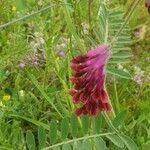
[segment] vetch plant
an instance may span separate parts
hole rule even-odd
[[[0,128],[0,140],[9,142],[5,144],[11,148],[8,143],[12,143],[12,149],[27,149],[32,150],[37,149],[54,150],[59,149],[66,150],[71,149],[76,150],[85,149],[96,150],[117,149],[139,150],[137,146],[131,138],[123,134],[128,132],[128,128],[124,127],[124,121],[127,115],[127,110],[121,111],[120,106],[117,112],[114,108],[118,106],[120,97],[117,96],[124,90],[119,93],[116,87],[115,76],[127,79],[133,79],[127,71],[118,67],[118,64],[127,63],[131,54],[131,49],[129,45],[131,43],[130,30],[128,26],[128,22],[133,12],[139,4],[140,0],[135,0],[125,14],[122,8],[115,7],[117,3],[107,3],[107,0],[91,1],[92,0],[78,2],[71,0],[70,1],[64,0],[64,4],[60,3],[61,7],[56,10],[52,7],[59,5],[59,1],[56,5],[46,7],[33,13],[0,26],[1,29],[22,20],[24,20],[30,17],[50,9],[50,14],[41,15],[37,20],[41,20],[40,25],[43,30],[42,34],[36,33],[33,41],[30,46],[34,48],[35,52],[27,61],[21,61],[20,68],[27,68],[16,75],[15,81],[11,84],[14,88],[14,99],[17,99],[17,89],[20,98],[14,108],[8,113],[9,119],[3,119],[5,123],[3,126],[7,125],[9,126],[8,135],[3,138],[2,134],[3,128]],[[114,80],[114,99],[110,96],[106,89],[106,83],[110,77],[106,74],[110,74]],[[86,7],[88,3],[89,21],[82,33],[81,25],[83,26],[82,22],[86,22]],[[67,38],[66,42],[62,43],[57,47],[58,39],[63,36]],[[57,50],[62,49],[62,59],[57,60]],[[25,67],[29,62],[37,66],[36,67]],[[40,64],[41,60],[44,60],[44,68]],[[76,116],[71,114],[76,109]],[[96,5],[96,11],[90,11],[95,7]],[[16,29],[23,27],[20,24]],[[20,99],[23,103],[20,107]],[[68,96],[68,90],[69,92],[72,97]],[[4,103],[0,103],[1,108]],[[51,21],[47,20],[50,16]],[[86,49],[92,49],[86,52]],[[25,93],[20,89],[24,89]],[[66,49],[65,54],[63,49]],[[16,103],[16,100],[11,103]],[[9,133],[12,129],[11,135]]]

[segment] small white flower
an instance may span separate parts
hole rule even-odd
[[[86,34],[90,33],[89,32],[89,24],[88,24],[84,22],[81,24],[81,25],[83,29],[83,33]]]
[[[140,68],[136,66],[134,67],[135,73],[133,79],[136,83],[137,81],[137,84],[142,85],[144,81],[144,71],[140,69],[142,68]]]
[[[20,96],[23,97],[24,97],[25,93],[24,90],[20,90],[19,93]]]

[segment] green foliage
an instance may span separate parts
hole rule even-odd
[[[69,124],[67,116],[65,119],[64,117],[61,123],[61,136],[62,140],[65,140],[67,138],[69,130]]]
[[[101,132],[100,131],[102,128],[104,123],[104,119],[102,115],[102,114],[99,113],[96,117],[94,121],[95,121],[94,124],[94,129],[95,133]]]
[[[33,133],[31,131],[27,131],[26,136],[26,140],[27,146],[29,150],[35,150],[35,139]]]
[[[73,137],[76,137],[77,135],[79,125],[77,117],[74,115],[72,115],[72,117],[70,119],[71,132]]]
[[[129,72],[133,72],[133,64],[140,63],[143,67],[147,66],[147,79],[148,79],[149,66],[145,59],[149,56],[147,51],[149,43],[149,33],[145,41],[134,44],[134,25],[145,16],[143,7],[139,7],[143,12],[135,12],[138,14],[133,15],[135,22],[130,21],[129,25],[125,23],[126,17],[125,9],[129,6],[130,1],[126,2],[128,6],[124,6],[122,1],[116,0],[108,3],[104,0],[94,1],[90,0],[86,1],[78,0],[64,0],[59,2],[46,0],[36,2],[35,0],[19,1],[7,1],[2,0],[0,7],[0,16],[1,20],[0,29],[0,119],[0,149],[16,149],[20,150],[25,149],[33,150],[36,149],[69,150],[71,149],[76,150],[81,149],[90,150],[121,149],[138,150],[137,146],[132,139],[134,139],[140,148],[149,149],[149,101],[149,84],[145,79],[145,84],[141,86],[137,86],[131,80],[132,78]],[[112,103],[115,109],[114,114],[110,113],[107,117],[101,113],[94,117],[83,116],[79,118],[72,114],[74,111],[74,105],[68,94],[68,90],[72,87],[69,77],[71,76],[70,64],[71,58],[87,49],[103,43],[111,44],[111,54],[106,70],[108,74],[107,87],[110,92],[110,100],[117,99],[118,103]],[[140,51],[139,60],[131,63],[130,60],[132,49]],[[35,53],[38,55],[38,65],[34,64],[31,60]],[[3,102],[3,96],[9,94],[12,98],[7,102]],[[111,77],[118,76],[114,82],[114,87],[112,87]],[[19,68],[19,63],[25,63],[25,68]],[[128,69],[119,69],[120,63]],[[150,21],[146,18],[147,22],[142,22],[145,26]],[[128,113],[124,110],[128,108]],[[124,63],[130,64],[125,66]],[[140,29],[138,33],[140,36]],[[129,81],[124,79],[131,79]],[[131,137],[124,135],[124,133]]]
[[[54,121],[51,121],[50,126],[49,135],[50,139],[50,143],[55,144],[57,140],[57,125],[56,121],[52,120]]]
[[[116,128],[122,125],[123,124],[125,119],[127,115],[127,110],[125,110],[123,111],[118,114],[117,115],[112,122],[115,128],[116,126]]]
[[[82,123],[83,133],[86,134],[88,133],[88,129],[90,125],[90,118],[87,116],[82,116],[81,121],[82,119]]]
[[[115,135],[107,135],[106,137],[115,145],[120,148],[124,148],[124,144],[123,141],[120,139],[121,138]]]
[[[139,150],[139,149],[135,143],[134,143],[132,139],[125,135],[121,135],[120,137],[121,139],[129,150]]]
[[[87,128],[86,126],[86,130],[84,126],[88,119],[87,118],[91,119],[90,118],[86,116],[82,117],[85,119],[83,120],[81,125],[82,127],[79,131],[85,130],[86,132],[84,132],[81,136],[81,132],[77,132],[79,133],[75,136],[76,135],[71,136],[71,131],[69,130],[69,126],[71,125],[70,121],[75,118],[74,114],[71,118],[64,118],[61,122],[61,130],[52,128],[52,127],[57,124],[53,121],[51,122],[50,127],[50,132],[49,130],[51,141],[50,139],[50,144],[52,144],[52,145],[46,148],[44,147],[46,139],[46,134],[45,130],[41,127],[38,128],[38,139],[40,147],[41,149],[42,147],[46,150],[47,149],[56,149],[56,147],[62,146],[62,149],[66,149],[70,150],[71,149],[71,145],[73,145],[74,149],[76,149],[80,146],[82,150],[87,149],[92,150],[93,145],[95,145],[95,148],[98,150],[99,148],[104,149],[106,149],[106,143],[102,137],[106,136],[108,140],[109,139],[115,145],[120,148],[123,148],[125,144],[129,150],[133,148],[137,149],[136,148],[136,145],[129,137],[119,133],[119,134],[114,132],[113,129],[111,132],[107,133],[103,133],[99,131],[94,134],[93,133],[94,128],[91,126],[94,126],[94,124],[92,125],[89,124]],[[31,139],[31,141],[35,142],[33,133],[30,131],[28,131],[26,135],[26,140],[28,147],[32,148],[33,147],[32,143],[29,142],[29,139]],[[58,139],[61,138],[62,140],[63,141],[55,144],[54,144],[57,138]],[[98,124],[99,120],[97,119],[95,119],[95,123]],[[109,126],[110,125],[106,126],[109,127]]]
[[[100,149],[105,150],[106,150],[106,144],[104,140],[100,137],[96,137],[98,138],[95,138],[95,142],[96,150]]]
[[[46,145],[46,141],[47,141],[46,137],[46,133],[44,128],[40,126],[39,125],[38,132],[38,137],[39,149],[44,148]]]

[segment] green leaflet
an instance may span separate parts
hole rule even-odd
[[[96,118],[94,120],[94,133],[99,133],[101,128],[102,128],[104,123],[104,119],[101,113],[100,113],[98,114],[97,114]]]
[[[83,133],[86,134],[88,133],[88,130],[90,126],[90,120],[89,116],[83,116],[81,117],[82,125]]]
[[[79,141],[75,141],[73,144],[73,150],[79,150],[79,147],[83,146],[81,145],[83,144]]]
[[[29,150],[35,150],[36,149],[35,146],[35,139],[33,133],[31,131],[27,131],[26,136],[26,140],[27,146]]]
[[[12,145],[16,147],[18,147],[18,149],[22,149],[24,146],[24,134],[21,128],[16,126],[16,128],[13,128],[12,141]]]
[[[65,144],[62,146],[62,150],[72,150],[71,145],[69,144]]]
[[[95,145],[96,150],[106,150],[106,144],[104,140],[100,137],[98,137],[94,139]]]
[[[61,136],[62,140],[66,139],[68,135],[69,131],[69,122],[67,116],[65,119],[64,117],[61,123]]]
[[[46,133],[44,128],[40,126],[38,128],[38,137],[39,149],[44,148],[46,145],[46,139],[47,141],[46,137]]]
[[[112,74],[119,77],[127,79],[131,79],[131,75],[129,73],[119,69],[112,67],[107,67],[107,73]]]
[[[129,150],[139,150],[139,149],[133,140],[129,137],[125,135],[119,135],[119,136],[122,140],[128,149]]]
[[[71,132],[73,137],[76,137],[77,135],[78,130],[78,126],[79,126],[77,117],[73,114],[70,119]]]
[[[118,147],[121,148],[125,147],[124,146],[124,144],[120,137],[116,135],[107,135],[106,137],[114,144]]]
[[[49,133],[50,143],[55,144],[57,140],[57,125],[56,121],[53,120],[52,122],[51,120]]]
[[[81,150],[92,150],[92,144],[90,140],[86,139],[82,141]],[[86,138],[86,137],[85,136],[85,138]]]
[[[115,52],[117,53],[113,53],[111,57],[112,58],[128,58],[132,56],[129,52]]]

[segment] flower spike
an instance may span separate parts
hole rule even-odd
[[[86,54],[80,55],[74,58],[73,59],[71,63],[71,68],[73,72],[73,77],[72,75],[71,80],[74,84],[74,88],[69,91],[69,93],[73,98],[74,103],[78,103],[82,104],[82,107],[77,109],[76,111],[76,115],[79,116],[83,114],[85,115],[87,114],[93,116],[95,116],[98,112],[103,111],[111,111],[111,107],[108,101],[108,97],[107,92],[105,88],[105,75],[106,77],[105,67],[110,54],[110,46],[108,45],[102,45],[100,46],[87,52]]]

